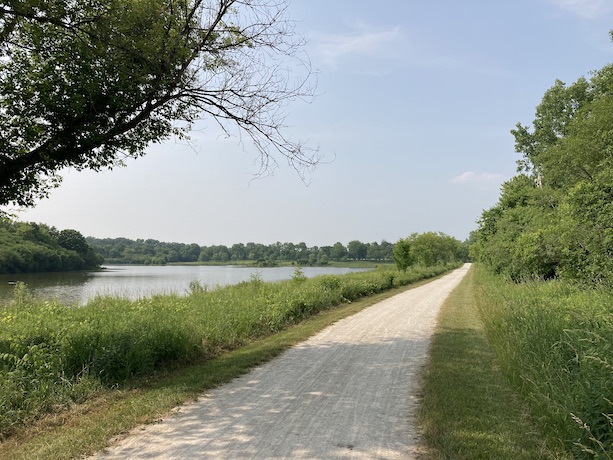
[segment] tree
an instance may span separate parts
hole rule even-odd
[[[91,250],[89,245],[86,240],[81,233],[75,230],[71,229],[67,229],[59,232],[57,238],[58,244],[62,247],[66,249],[72,250],[80,254],[84,254]]]
[[[94,252],[85,239],[77,230],[66,230],[58,231],[43,224],[16,222],[6,219],[0,219],[0,239],[1,243],[0,258],[0,273],[53,272],[97,268],[102,262],[102,257]]]
[[[201,251],[200,245],[192,243],[188,245],[177,245],[178,247],[178,261],[189,262],[193,262],[197,261]]]
[[[515,136],[515,151],[524,155],[524,159],[518,162],[519,169],[528,172],[533,171],[537,174],[541,174],[544,160],[541,155],[557,143],[567,132],[569,124],[577,110],[585,104],[591,97],[588,91],[589,83],[583,77],[568,87],[561,80],[556,80],[555,84],[546,92],[541,102],[537,107],[532,131],[527,127],[517,123],[516,129],[510,131]]]
[[[411,242],[410,238],[401,238],[395,245],[393,251],[393,258],[398,270],[405,272],[407,269],[409,267],[415,263],[415,258],[413,254]]]
[[[555,188],[568,188],[582,180],[593,180],[594,175],[603,168],[603,162],[610,162],[610,146],[613,141],[613,97],[611,93],[613,89],[613,66],[609,65],[595,72],[591,80],[580,78],[574,83],[568,86],[558,80],[545,94],[540,104],[537,106],[532,130],[518,123],[516,129],[511,131],[515,138],[516,151],[525,157],[519,161],[519,169],[541,175],[542,182]]]
[[[338,261],[345,260],[347,256],[347,250],[343,244],[339,242],[337,242],[331,247],[329,256],[331,260],[333,260]]]
[[[210,117],[229,135],[234,127],[251,140],[260,157],[261,173],[274,167],[276,154],[280,154],[301,173],[319,162],[318,152],[286,137],[282,131],[285,115],[282,109],[288,101],[313,95],[308,61],[300,53],[302,44],[286,14],[287,0],[95,0],[85,2],[67,0],[10,0],[0,5],[0,205],[14,204],[28,206],[60,182],[59,170],[66,167],[99,170],[120,165],[125,158],[144,156],[147,145],[173,136],[187,137],[191,124],[201,117]]]
[[[593,181],[585,181],[581,182],[571,189],[565,199],[560,212],[564,225],[562,238],[564,242],[563,254],[559,269],[561,274],[572,279],[578,279],[599,285],[613,286],[613,168],[609,168],[596,175]]]
[[[393,260],[393,251],[394,245],[382,239],[381,243],[374,242],[366,244],[367,250],[366,259],[371,260]]]
[[[558,210],[560,198],[560,193],[548,186],[538,187],[530,177],[523,173],[512,178],[502,185],[502,192],[497,204],[488,210],[484,211],[479,222],[480,226],[471,250],[472,254],[480,261],[488,265],[497,273],[503,273],[514,279],[536,276],[546,278],[554,276],[560,257],[561,247]]]
[[[504,183],[498,204],[483,213],[471,253],[495,271],[519,280],[536,276],[545,279],[557,276],[596,285],[610,285],[613,278],[613,123],[613,66],[609,65],[593,73],[591,81],[581,78],[568,87],[559,81],[548,90],[537,108],[532,131],[518,124],[514,133],[517,152],[524,155],[518,166],[533,175],[519,175]],[[537,181],[534,172],[540,176]]]
[[[409,238],[411,244],[412,252],[416,262],[423,266],[432,266],[461,260],[462,247],[462,243],[458,240],[441,232],[426,232],[421,234],[413,233]]]
[[[231,255],[231,260],[235,260],[240,261],[245,260],[247,257],[245,249],[245,245],[241,243],[237,243],[232,245],[230,249]]]
[[[348,243],[347,247],[348,257],[355,260],[360,260],[365,259],[368,251],[367,245],[357,240],[353,240]]]

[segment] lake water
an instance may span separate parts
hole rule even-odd
[[[60,303],[69,305],[76,304],[81,305],[97,295],[118,295],[133,299],[150,296],[156,294],[170,293],[185,294],[189,289],[190,282],[197,281],[209,287],[228,285],[250,280],[252,276],[259,276],[265,281],[278,281],[291,278],[296,267],[280,267],[264,268],[233,266],[150,266],[109,265],[98,271],[10,275],[0,275],[0,303],[4,303],[11,298],[15,282],[20,281],[26,283],[35,297],[46,299],[57,299]],[[312,277],[324,274],[343,274],[364,270],[344,267],[301,267],[305,276]]]

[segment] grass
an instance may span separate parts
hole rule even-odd
[[[536,280],[513,284],[479,269],[477,273],[479,286],[477,302],[488,333],[488,337],[497,354],[502,370],[516,390],[530,406],[532,416],[537,419],[542,430],[549,442],[581,459],[613,459],[613,292],[605,289],[588,289],[576,284],[555,280],[545,282]]]
[[[469,273],[442,308],[437,331],[433,339],[429,363],[424,375],[421,423],[431,459],[545,459],[550,458],[613,459],[613,292],[603,289],[590,289],[557,280],[548,281],[530,280],[520,283],[511,282],[477,267]]]
[[[539,433],[539,426],[529,414],[529,406],[519,397],[499,367],[497,357],[488,340],[485,327],[477,307],[474,268],[446,301],[441,311],[437,328],[431,346],[428,365],[423,375],[423,396],[420,412],[420,423],[427,446],[429,459],[492,459],[503,460],[554,459],[573,458],[562,451],[552,449]]]
[[[516,284],[474,268],[443,305],[424,374],[420,422],[427,445],[427,459],[613,459],[613,403],[613,293],[602,290],[586,290],[566,283],[533,281]],[[82,371],[66,386],[72,402],[48,400],[51,409],[26,421],[0,443],[0,459],[75,459],[102,449],[113,439],[140,425],[157,421],[178,405],[245,372],[332,323],[400,291],[401,279],[382,272],[270,284],[254,280],[223,295],[192,286],[193,293],[182,301],[173,296],[126,304],[109,299],[98,306],[100,316],[105,312],[119,324],[111,338],[121,338],[126,329],[137,331],[135,343],[143,347],[154,334],[158,311],[151,322],[141,320],[149,311],[147,306],[169,306],[163,313],[172,317],[165,325],[177,321],[181,329],[201,314],[209,320],[215,316],[209,310],[219,303],[225,313],[218,316],[224,320],[210,330],[199,354],[187,360],[170,360],[145,373],[134,372],[112,388],[97,377]],[[14,353],[4,359],[4,373],[11,362],[18,363],[10,372],[29,376],[28,402],[39,392],[62,389],[52,387],[48,342],[40,340],[53,325],[64,324],[66,309],[48,304],[36,314],[32,308],[19,312],[14,308],[0,311],[0,344]],[[23,394],[25,381],[4,379],[0,391],[5,399],[16,381],[15,395]],[[321,302],[321,293],[328,290],[347,297],[333,308]],[[17,355],[7,339],[9,328],[14,337],[27,344],[27,354]],[[245,324],[235,316],[247,306],[258,322]],[[244,297],[259,299],[257,304],[240,304]],[[28,305],[26,290],[15,301]],[[121,328],[124,321],[135,321],[129,328]],[[6,399],[0,413],[0,417],[6,417]],[[130,316],[132,309],[142,315]]]
[[[0,311],[0,347],[4,347],[0,394],[6,433],[0,448],[0,458],[59,459],[74,458],[102,449],[109,440],[140,424],[154,422],[174,407],[270,358],[328,325],[398,291],[400,286],[444,272],[443,267],[404,274],[381,271],[276,283],[264,283],[256,279],[239,286],[210,291],[194,285],[190,297],[164,296],[133,302],[120,299],[99,299],[82,308],[71,309],[48,303],[37,306],[29,303],[25,290],[12,307]],[[49,396],[66,392],[63,399]],[[84,364],[79,368],[77,359],[84,359]],[[72,357],[67,350],[74,350],[77,357]],[[177,350],[187,352],[185,356],[177,355]],[[98,367],[109,362],[110,368]]]

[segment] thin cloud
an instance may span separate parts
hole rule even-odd
[[[515,77],[512,72],[481,62],[475,62],[463,57],[453,56],[430,48],[428,37],[421,36],[416,32],[408,31],[398,26],[383,30],[377,29],[363,22],[351,25],[352,32],[336,34],[315,33],[311,34],[311,40],[314,47],[311,56],[315,61],[335,70],[347,64],[355,70],[354,64],[358,64],[360,73],[375,75],[386,74],[389,70],[389,66],[369,65],[367,59],[381,59],[398,64],[402,67],[408,67],[424,69],[441,69],[473,73],[506,79]]]
[[[347,57],[366,56],[380,56],[382,55],[389,56],[390,45],[398,42],[403,39],[403,34],[399,26],[388,30],[379,31],[365,30],[361,30],[356,33],[346,34],[318,34],[314,35],[316,46],[316,51],[326,65],[336,68],[340,60]]]
[[[609,0],[550,0],[552,4],[577,16],[589,19],[594,19],[613,11],[613,6]]]
[[[452,184],[458,185],[471,184],[499,184],[504,178],[501,174],[485,172],[481,173],[477,173],[472,171],[467,171],[457,176],[456,176],[449,181]]]

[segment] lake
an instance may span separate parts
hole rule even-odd
[[[97,295],[117,295],[134,299],[151,296],[157,294],[171,293],[184,294],[188,292],[190,282],[197,281],[211,288],[218,286],[230,285],[250,280],[252,276],[259,276],[265,281],[279,281],[291,278],[296,267],[274,267],[268,268],[233,266],[153,266],[107,265],[102,270],[77,272],[0,275],[0,303],[4,303],[11,298],[15,282],[20,281],[26,283],[34,296],[43,299],[57,299],[60,303],[68,305],[82,305]],[[365,270],[345,267],[301,267],[305,276],[312,277],[324,274],[343,274]]]

